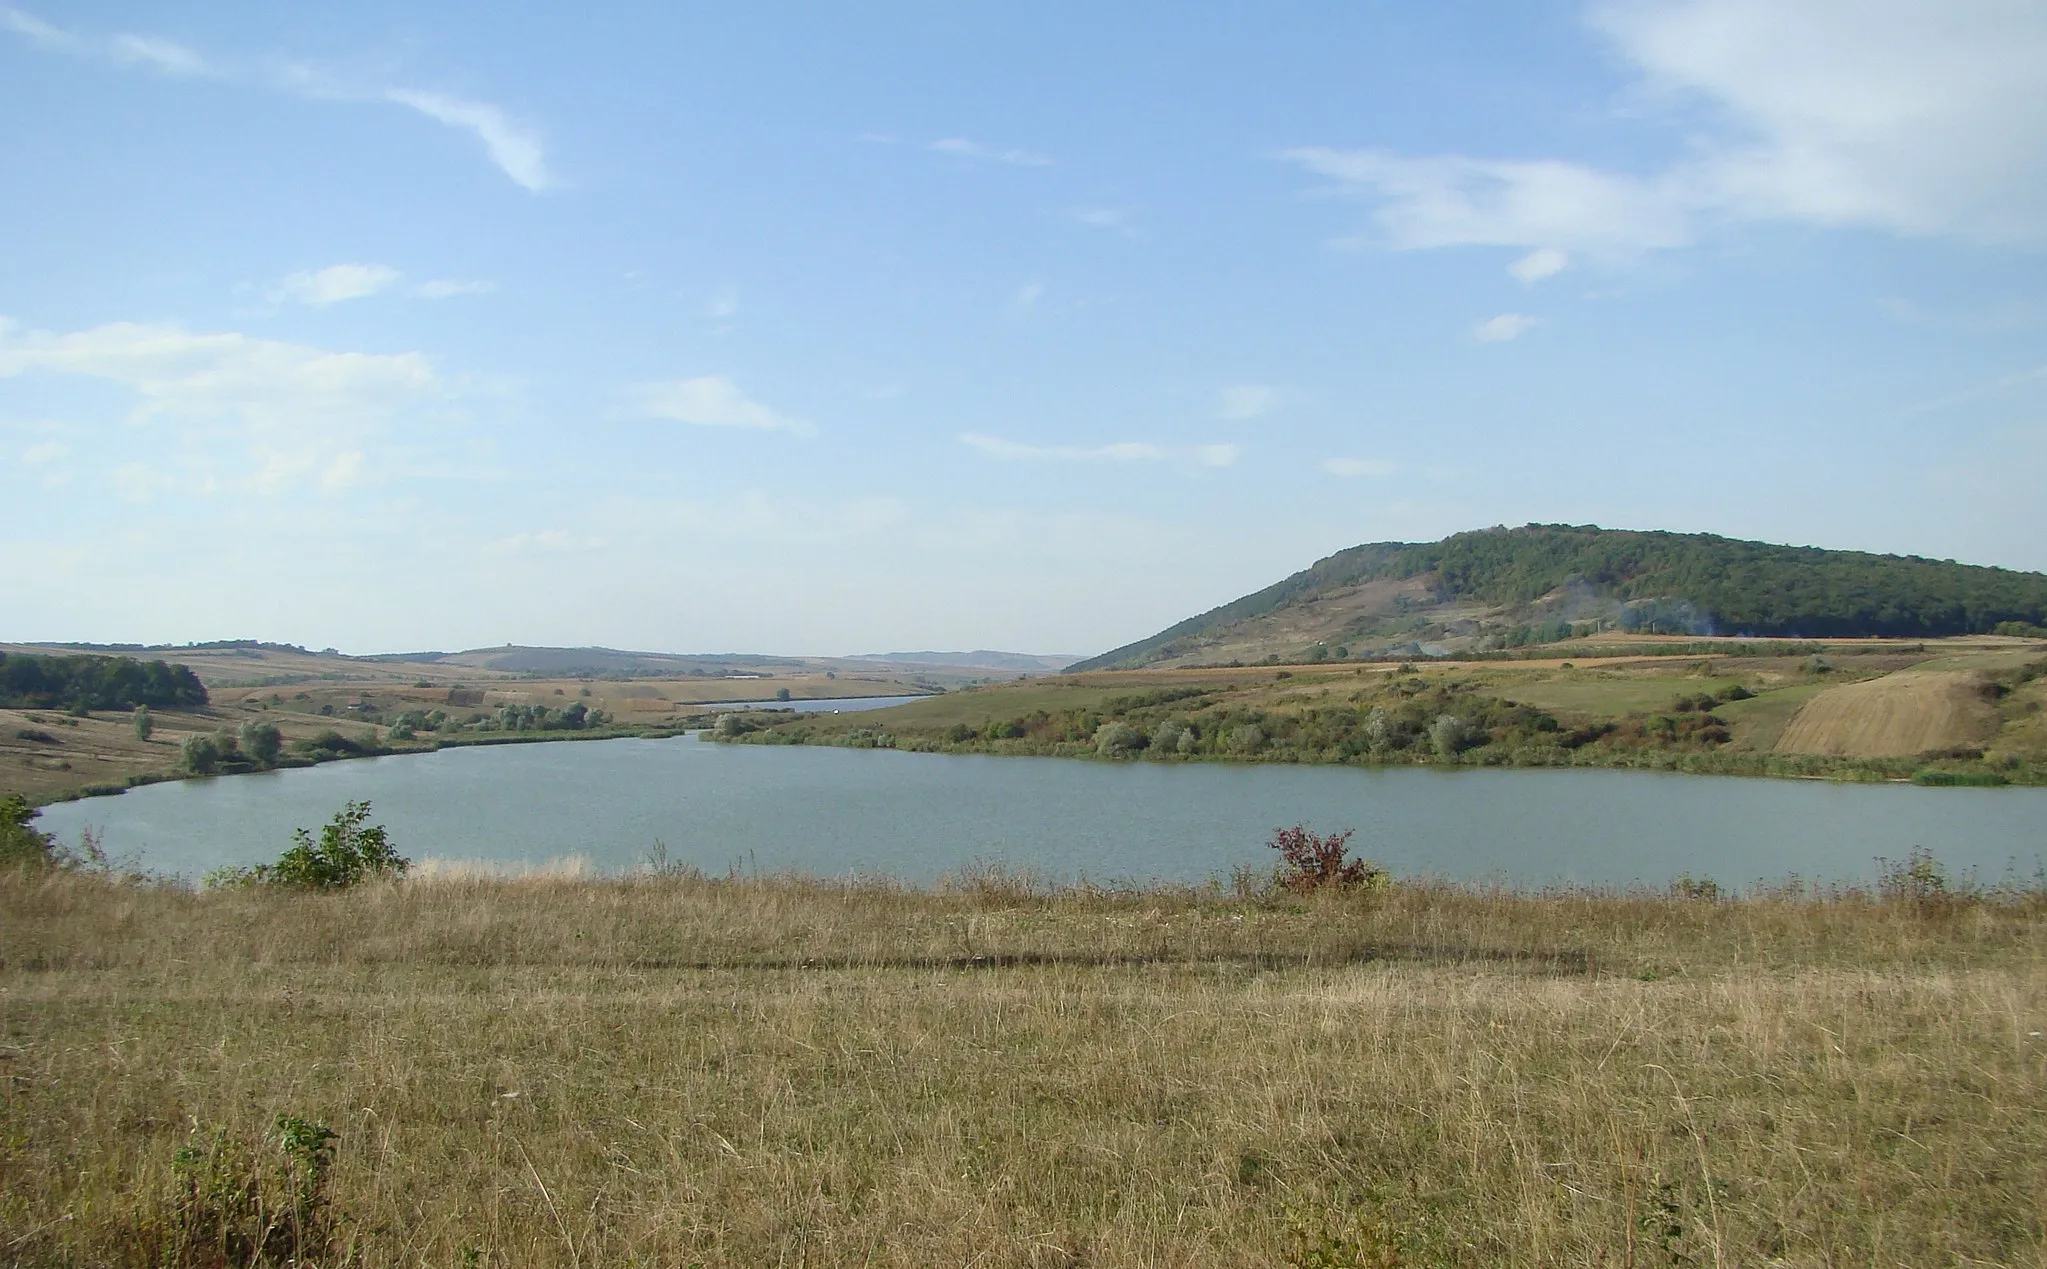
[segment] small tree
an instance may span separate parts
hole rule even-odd
[[[1438,716],[1430,725],[1429,732],[1431,741],[1438,755],[1445,758],[1452,757],[1472,745],[1473,738],[1471,730],[1463,720],[1447,713]]]
[[[1327,887],[1343,889],[1384,887],[1388,880],[1386,872],[1367,860],[1347,858],[1347,844],[1354,831],[1349,829],[1326,835],[1318,835],[1300,823],[1290,828],[1276,829],[1266,845],[1280,853],[1282,861],[1277,874],[1277,882],[1288,891],[1303,893]]]
[[[776,690],[775,699],[779,702],[789,702],[792,698],[790,688],[782,687]]]
[[[1102,724],[1096,731],[1093,738],[1098,753],[1105,757],[1118,758],[1127,756],[1132,751],[1143,747],[1146,742],[1143,733],[1127,722],[1117,720]]]
[[[275,725],[252,720],[242,723],[238,731],[238,747],[243,754],[260,765],[268,767],[274,765],[282,749],[282,734]]]
[[[133,723],[135,734],[139,740],[146,742],[150,740],[153,730],[153,719],[147,706],[138,706],[135,710],[133,716]]]
[[[210,775],[218,772],[222,759],[222,748],[217,738],[210,735],[189,736],[182,744],[180,750],[180,766],[192,775]]]
[[[319,889],[344,888],[379,877],[402,877],[411,863],[392,846],[384,826],[367,824],[371,803],[350,801],[321,831],[317,841],[303,828],[294,830],[294,843],[274,864],[222,870],[207,877],[209,886],[264,884]]]

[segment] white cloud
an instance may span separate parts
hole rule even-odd
[[[813,434],[816,428],[807,421],[782,414],[746,396],[731,379],[721,375],[712,375],[641,385],[636,392],[638,408],[645,416],[700,426],[786,431],[801,435]]]
[[[1045,293],[1046,287],[1042,283],[1033,281],[1019,286],[1012,295],[1008,306],[1011,313],[1017,315],[1023,315],[1034,311]]]
[[[977,433],[962,433],[958,440],[988,457],[1003,461],[1109,462],[1113,463],[1174,461],[1198,467],[1219,468],[1235,465],[1242,453],[1241,447],[1234,444],[1214,444],[1180,448],[1168,447],[1146,442],[1120,442],[1097,446],[1054,445],[1050,446],[1032,445]]]
[[[291,302],[315,306],[325,306],[340,302],[372,296],[394,285],[402,277],[398,270],[378,264],[342,263],[320,269],[295,272],[282,279],[269,295],[273,302]]]
[[[1261,417],[1277,409],[1282,395],[1273,386],[1258,384],[1226,385],[1221,391],[1217,414],[1220,419],[1239,421]]]
[[[70,447],[62,443],[53,441],[44,441],[31,446],[22,453],[21,462],[31,465],[39,465],[60,460],[70,453]]]
[[[1530,284],[1559,274],[1569,266],[1570,259],[1567,253],[1554,248],[1540,248],[1516,260],[1508,266],[1508,272],[1525,284]]]
[[[277,61],[242,66],[224,65],[187,46],[159,36],[125,33],[104,37],[85,35],[52,25],[20,9],[0,5],[0,28],[8,29],[46,51],[97,58],[124,65],[145,66],[172,76],[217,78],[254,83],[311,100],[351,103],[385,102],[404,106],[437,122],[473,133],[491,161],[516,183],[537,193],[556,184],[547,167],[544,143],[533,132],[512,122],[501,108],[490,103],[414,88],[355,84],[304,63]],[[1007,162],[1023,161],[999,152],[986,156]]]
[[[413,288],[413,295],[426,299],[440,299],[470,295],[488,294],[495,290],[495,283],[481,280],[433,279],[422,283]]]
[[[1375,217],[1386,244],[1400,250],[1466,245],[1569,248],[1601,256],[1628,255],[1651,249],[1683,246],[1692,240],[1693,230],[1683,202],[1660,182],[1604,172],[1576,164],[1551,160],[1484,160],[1455,155],[1410,159],[1374,150],[1349,151],[1303,147],[1281,156],[1378,199]]]
[[[1038,167],[1051,166],[1052,160],[1045,155],[1020,149],[991,147],[961,137],[948,137],[931,142],[928,148],[934,151],[965,158],[1014,166]]]
[[[1344,478],[1382,478],[1392,476],[1399,471],[1398,465],[1389,461],[1372,459],[1360,459],[1352,457],[1333,457],[1323,461],[1320,466],[1325,473]]]
[[[121,33],[109,40],[109,50],[112,57],[121,62],[145,64],[164,73],[181,76],[200,76],[214,73],[206,59],[187,47],[170,40],[157,37]]]
[[[368,446],[403,423],[414,424],[445,395],[427,359],[417,353],[381,354],[342,353],[234,333],[194,334],[173,326],[116,323],[66,334],[21,331],[0,321],[0,380],[35,372],[95,379],[128,388],[136,400],[125,421],[136,428],[169,423],[168,435],[184,447],[178,460],[200,483],[278,493],[305,484],[331,492],[363,482],[369,472]],[[116,482],[124,496],[141,497],[166,484],[159,466],[147,482],[132,472]],[[143,443],[131,434],[119,446],[126,452]]]
[[[498,555],[555,554],[570,552],[588,552],[600,550],[607,545],[607,540],[600,536],[577,535],[561,529],[551,529],[532,532],[521,532],[486,543],[483,548],[486,553]]]
[[[1529,315],[1517,313],[1504,313],[1481,322],[1473,330],[1473,337],[1480,342],[1504,342],[1514,340],[1538,323],[1538,319]]]
[[[537,136],[513,124],[496,105],[438,93],[394,88],[385,90],[384,99],[408,107],[446,125],[470,131],[482,142],[489,157],[508,177],[531,192],[539,192],[554,184],[546,165],[544,146]]]
[[[7,7],[0,9],[0,23],[43,49],[72,52],[85,52],[85,42],[74,34],[45,22],[19,9]]]
[[[1370,198],[1379,239],[1396,250],[1479,244],[1535,250],[1530,267],[1545,249],[1608,259],[1687,245],[1714,223],[1761,220],[1869,226],[1903,234],[1956,236],[1986,242],[2047,242],[2047,95],[2039,91],[2040,67],[2047,64],[2047,7],[2004,0],[1810,0],[1606,0],[1591,7],[1589,21],[1638,69],[1643,94],[1668,106],[1686,138],[1685,157],[1646,173],[1617,172],[1555,158],[1404,157],[1373,149],[1296,148],[1281,156]]]
[[[212,75],[219,73],[205,58],[186,46],[162,37],[123,32],[106,38],[91,37],[56,26],[14,7],[0,7],[0,26],[13,31],[43,50],[104,59],[119,63],[145,65],[167,74],[182,76]]]

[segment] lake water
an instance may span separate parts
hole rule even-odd
[[[217,866],[274,860],[297,827],[317,828],[347,801],[367,799],[407,856],[533,863],[580,853],[607,870],[635,866],[658,838],[673,861],[724,870],[882,873],[921,882],[973,861],[999,861],[1066,879],[1197,881],[1273,861],[1263,844],[1275,827],[1302,822],[1323,831],[1355,827],[1354,846],[1403,874],[1545,883],[1662,884],[1685,872],[1737,885],[1760,879],[1869,879],[1879,856],[1896,859],[1923,845],[1956,870],[2031,876],[2047,853],[2047,789],[1946,789],[1581,770],[1455,770],[1129,763],[709,743],[686,737],[460,748],[259,774],[161,784],[47,808],[39,826],[72,843],[90,825],[112,855],[139,855],[144,868],[195,877]]]

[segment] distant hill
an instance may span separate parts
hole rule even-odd
[[[1055,673],[1081,659],[1077,654],[1038,655],[985,650],[968,652],[921,651],[855,655],[843,659],[856,662],[875,661],[901,665],[923,665],[1029,673]]]
[[[1600,630],[1825,638],[1873,636],[1922,637],[2028,631],[2047,625],[2047,575],[1902,556],[1777,545],[1708,535],[1602,529],[1596,526],[1531,525],[1460,533],[1435,543],[1377,543],[1348,548],[1266,588],[1068,669],[1075,671],[1322,653],[1403,652],[1434,654],[1547,642]]]
[[[743,654],[677,654],[624,651],[600,647],[567,648],[508,646],[444,654],[412,654],[412,659],[444,665],[459,665],[510,673],[579,677],[654,677],[671,675],[718,676],[732,673],[761,672],[806,665],[805,659]]]

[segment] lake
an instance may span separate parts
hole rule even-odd
[[[274,860],[296,827],[317,828],[350,800],[367,799],[407,856],[534,864],[574,853],[610,871],[640,864],[658,839],[671,859],[717,872],[798,870],[820,875],[876,872],[921,882],[973,861],[998,861],[1065,879],[1197,881],[1273,860],[1263,844],[1275,827],[1304,822],[1321,831],[1356,828],[1352,845],[1403,874],[1542,883],[1661,884],[1686,873],[1736,885],[1787,878],[1868,880],[1877,857],[1900,858],[1916,845],[1932,849],[1952,870],[2031,876],[2047,854],[2047,789],[1947,789],[1602,771],[1122,763],[700,742],[695,736],[475,747],[161,785],[47,808],[39,826],[72,843],[90,826],[113,856],[138,855],[145,869],[196,877],[215,867]]]

